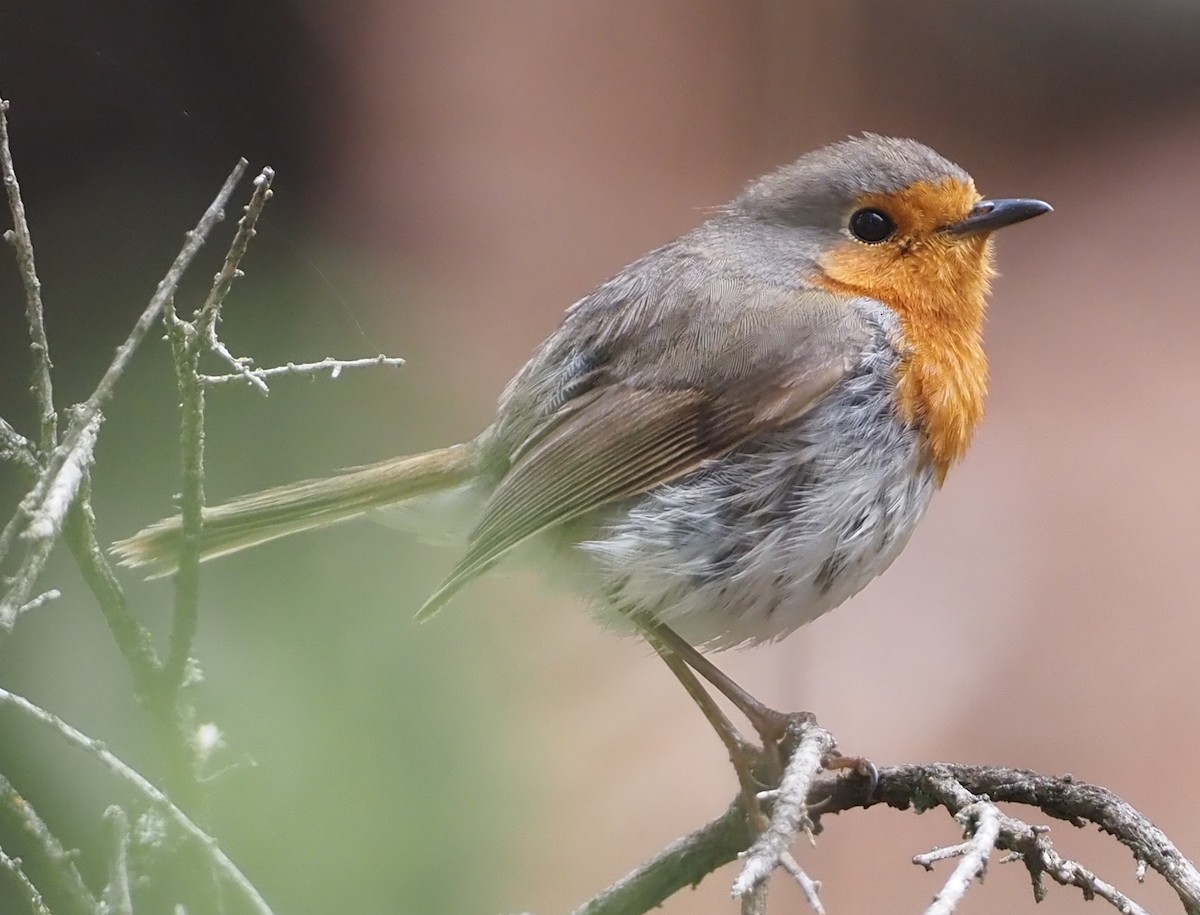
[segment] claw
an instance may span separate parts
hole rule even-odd
[[[845,756],[836,750],[823,760],[823,765],[826,770],[851,769],[856,774],[868,780],[866,800],[871,800],[880,780],[879,768],[869,759],[865,757]]]

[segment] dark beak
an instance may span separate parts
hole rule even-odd
[[[1053,209],[1048,203],[1035,199],[1014,198],[1010,199],[984,200],[976,204],[966,218],[957,223],[944,227],[943,231],[956,236],[965,236],[993,231],[1034,217],[1049,212]]]

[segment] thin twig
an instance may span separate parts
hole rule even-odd
[[[1032,843],[1042,870],[1063,886],[1074,886],[1082,890],[1086,900],[1096,895],[1108,902],[1123,915],[1150,915],[1145,909],[1095,874],[1074,861],[1062,858],[1051,846],[1045,835],[1038,835]],[[1029,852],[1023,856],[1028,866]]]
[[[25,293],[27,321],[34,360],[33,391],[39,415],[39,448],[48,454],[57,444],[57,421],[54,403],[48,342],[44,328],[41,286],[36,270],[33,247],[10,147],[7,121],[8,101],[0,98],[0,166],[14,226],[4,237],[15,245],[17,262]]]
[[[18,615],[25,613],[38,608],[45,604],[58,599],[62,596],[60,591],[56,589],[51,589],[35,597],[28,602],[19,609]]]
[[[88,424],[79,430],[72,448],[66,452],[54,475],[45,475],[38,481],[42,492],[36,505],[23,501],[17,515],[25,520],[23,538],[31,542],[25,558],[10,580],[10,585],[0,602],[0,635],[10,632],[23,610],[31,605],[29,597],[60,533],[67,511],[75,498],[87,467],[91,464],[102,415],[97,412]]]
[[[331,378],[336,379],[344,370],[379,366],[400,367],[405,364],[405,360],[397,357],[389,357],[381,354],[373,357],[345,360],[327,357],[318,362],[298,364],[290,363],[286,365],[262,369],[255,369],[243,367],[237,372],[223,375],[200,375],[201,382],[206,385],[218,385],[240,382],[252,383],[256,380],[262,382],[269,378],[290,375],[313,375],[328,372]]]
[[[12,540],[11,531],[15,531],[43,513],[43,505],[52,492],[59,496],[64,490],[54,488],[65,465],[87,466],[79,458],[79,453],[89,450],[94,441],[96,424],[101,420],[101,407],[111,396],[116,383],[125,371],[137,347],[172,298],[184,273],[213,228],[223,217],[224,208],[248,164],[242,159],[235,167],[217,195],[193,230],[187,233],[182,248],[124,342],[117,349],[116,354],[89,398],[72,410],[72,417],[62,440],[50,455],[39,479],[0,537],[0,562]],[[0,600],[0,637],[10,630],[19,608],[27,602],[31,590],[48,558],[53,541],[45,537],[34,536],[28,551],[14,576],[14,584]],[[73,477],[73,470],[68,470],[66,479]],[[45,533],[48,526],[43,525],[40,532]]]
[[[0,461],[6,461],[14,463],[27,472],[35,473],[40,469],[35,449],[32,443],[18,432],[4,419],[0,417]]]
[[[50,483],[38,508],[31,513],[23,537],[31,540],[56,542],[68,509],[74,500],[86,471],[93,459],[95,445],[103,417],[97,412],[88,423],[80,428],[76,446],[66,454],[56,474]]]
[[[108,912],[112,915],[134,915],[131,894],[128,856],[130,841],[130,830],[128,818],[123,809],[115,804],[105,809],[104,818],[110,828],[110,837],[112,848],[109,860],[108,883],[105,889],[104,898]]]
[[[231,288],[234,280],[241,275],[239,265],[248,248],[249,242],[256,232],[256,225],[272,193],[271,186],[275,173],[271,167],[264,167],[254,181],[254,190],[241,218],[221,269],[217,274],[205,300],[193,317],[198,339],[206,341],[215,336],[215,328],[220,316],[221,307]]]
[[[1090,821],[1131,849],[1137,861],[1143,860],[1163,877],[1175,891],[1189,915],[1200,915],[1200,872],[1170,841],[1166,835],[1129,804],[1108,789],[1078,781],[1070,777],[1056,778],[1027,770],[949,765],[899,767],[898,778],[889,778],[878,799],[895,806],[908,806],[912,799],[923,793],[954,813],[985,795],[996,803],[1018,803],[1033,806],[1050,816],[1070,822]],[[885,785],[881,771],[881,789]]]
[[[235,166],[218,193],[192,231],[186,233],[184,245],[158,286],[147,307],[138,319],[125,342],[118,347],[117,355],[84,406],[96,411],[108,399],[117,381],[125,370],[136,348],[172,299],[185,272],[213,229],[224,217],[224,211],[234,190],[242,178],[248,163],[242,158]]]
[[[272,910],[255,887],[220,848],[216,840],[198,826],[161,791],[135,770],[108,750],[101,741],[90,738],[52,713],[9,691],[0,688],[0,704],[16,708],[30,718],[50,728],[66,741],[101,762],[106,768],[135,789],[190,839],[212,863],[218,872],[238,889],[258,915],[272,915]]]
[[[788,762],[771,808],[770,824],[754,843],[744,857],[743,867],[733,885],[732,894],[739,898],[745,897],[768,878],[774,869],[780,865],[783,857],[808,820],[806,809],[807,800],[813,781],[822,768],[822,762],[834,748],[836,742],[829,732],[815,725],[805,725],[799,741]]]
[[[24,871],[20,860],[10,857],[0,848],[0,869],[12,875],[30,911],[36,915],[53,915],[46,906],[38,890]]]
[[[767,896],[769,885],[768,881],[763,881],[742,897],[740,909],[741,915],[766,915]]]
[[[1002,815],[995,805],[985,801],[980,801],[961,810],[956,818],[974,830],[969,840],[949,850],[939,857],[948,857],[951,853],[962,858],[926,911],[924,915],[952,915],[977,876],[981,881],[989,858],[1000,832]],[[929,856],[915,856],[914,861],[932,870],[932,861],[940,855],[936,852]]]
[[[175,599],[169,643],[163,667],[162,685],[167,701],[173,704],[184,680],[187,663],[198,627],[200,530],[204,498],[203,485],[204,391],[197,378],[197,369],[200,356],[195,327],[189,323],[176,318],[173,309],[166,314],[166,325],[175,364],[175,374],[180,396],[180,447],[181,483],[179,501],[182,520],[178,571],[175,581]]]
[[[802,869],[792,854],[788,852],[781,856],[781,865],[785,871],[791,875],[803,893],[809,905],[816,915],[826,915],[826,912],[819,898],[820,882],[813,879]]]
[[[95,596],[116,643],[130,669],[135,693],[147,707],[152,707],[161,666],[154,648],[152,634],[130,613],[124,593],[96,537],[96,523],[90,500],[89,483],[85,481],[81,498],[69,512],[65,532],[65,540],[86,583]]]
[[[176,692],[183,683],[198,624],[200,536],[204,501],[204,389],[199,379],[198,365],[203,352],[216,337],[215,330],[225,300],[236,277],[241,275],[239,267],[266,204],[272,195],[271,187],[274,171],[267,166],[255,179],[253,192],[232,240],[221,269],[215,277],[205,301],[196,311],[192,322],[181,321],[172,310],[168,312],[167,328],[172,347],[181,400],[181,453],[182,475],[180,498],[181,532],[174,615],[167,656],[163,666],[164,689]]]
[[[17,792],[8,779],[0,774],[0,815],[15,821],[20,832],[29,838],[49,866],[48,871],[55,875],[63,899],[78,915],[100,915],[99,903],[91,894],[76,865],[73,854],[66,850],[37,813],[29,801]]]
[[[264,395],[269,395],[270,391],[269,387],[264,380],[256,375],[253,366],[253,361],[248,358],[235,357],[226,346],[216,335],[215,329],[208,342],[208,348],[213,354],[226,363],[234,370],[234,374],[221,376],[199,375],[201,383],[206,385],[214,383],[214,379],[231,380],[241,380],[257,390]]]
[[[739,796],[723,815],[685,837],[673,842],[652,859],[646,862],[574,911],[571,915],[628,915],[652,910],[681,888],[698,884],[705,876],[736,858],[748,845],[752,836],[747,823],[743,805]]]

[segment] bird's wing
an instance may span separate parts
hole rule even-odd
[[[465,583],[488,568],[509,550],[539,532],[676,479],[757,436],[787,425],[803,416],[858,363],[871,330],[845,299],[821,292],[776,289],[744,294],[734,287],[709,289],[669,309],[670,317],[643,322],[640,338],[596,334],[591,343],[604,358],[571,356],[589,381],[562,378],[557,392],[545,394],[554,408],[513,450],[514,459],[487,502],[463,557],[439,590],[424,604],[417,618],[429,618]],[[603,325],[607,319],[601,314],[592,321]],[[561,390],[572,392],[564,402]]]

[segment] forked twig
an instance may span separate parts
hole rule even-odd
[[[103,764],[108,770],[132,787],[194,843],[211,862],[219,873],[239,890],[257,915],[272,915],[272,910],[250,881],[223,851],[214,838],[199,827],[162,792],[138,772],[108,750],[102,742],[89,737],[52,713],[9,691],[0,688],[0,704],[17,709],[30,719],[48,727],[71,745],[80,749]]]

